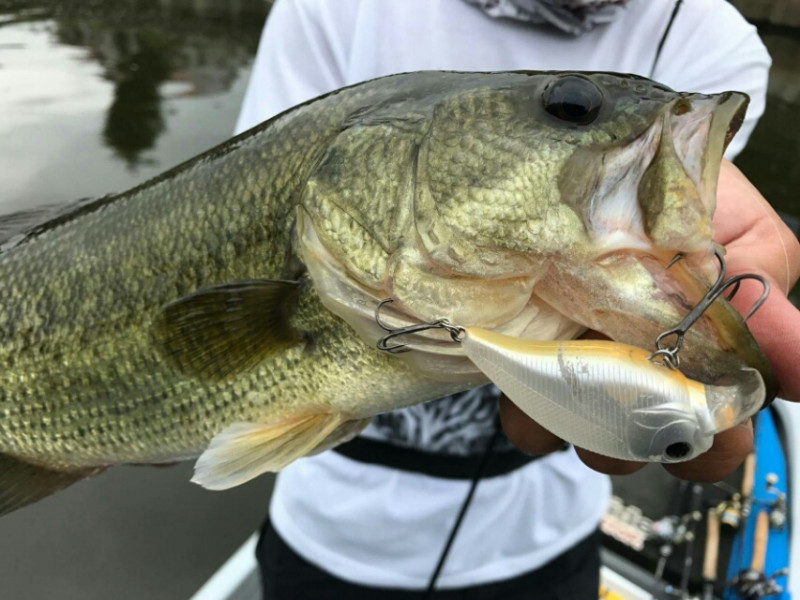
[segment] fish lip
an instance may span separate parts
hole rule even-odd
[[[729,121],[724,138],[723,153],[726,151],[732,140],[743,124],[745,119],[746,114],[750,99],[748,95],[740,92],[726,92],[720,101],[720,105],[731,101],[738,103],[738,107],[734,107],[734,112]]]
[[[732,140],[743,124],[750,99],[748,95],[740,92],[729,91],[710,97],[718,99],[712,111],[707,147],[703,157],[700,186],[709,194],[708,201],[712,208],[716,206],[716,191],[720,168],[725,153]]]
[[[685,93],[672,103],[669,117],[670,129],[674,134],[674,149],[681,161],[686,172],[696,185],[703,204],[712,213],[716,203],[716,189],[720,166],[725,153],[732,140],[743,124],[749,102],[749,96],[740,92],[728,91],[716,94]],[[703,144],[698,143],[698,136],[702,136]]]

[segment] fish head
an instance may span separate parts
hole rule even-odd
[[[434,261],[458,274],[496,277],[513,274],[520,254],[537,259],[545,255],[562,257],[568,250],[598,255],[616,251],[707,253],[711,250],[711,218],[715,209],[717,179],[724,148],[743,121],[748,96],[735,92],[713,95],[679,93],[645,78],[604,73],[543,73],[490,89],[469,90],[443,100],[433,112],[432,124],[422,145],[416,181],[415,223],[423,248]]]
[[[529,339],[568,339],[591,327],[625,343],[651,348],[658,334],[678,323],[713,282],[712,224],[717,179],[724,149],[743,119],[748,97],[736,92],[712,95],[681,93],[641,77],[608,73],[513,72],[509,73],[425,73],[397,76],[398,94],[352,114],[308,181],[298,217],[299,249],[324,302],[372,344],[386,332],[375,324],[374,308],[381,299],[393,298],[383,323],[396,327],[445,318],[457,325],[478,326]],[[719,299],[686,341],[688,374],[708,380],[742,362],[769,369],[741,319]],[[448,376],[461,371],[451,361],[464,356],[444,331],[419,332],[405,341],[418,352],[418,368]],[[686,257],[682,265],[666,269],[677,252]],[[706,366],[722,357],[730,359],[723,365]]]

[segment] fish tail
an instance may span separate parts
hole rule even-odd
[[[0,454],[0,517],[39,500],[78,481],[103,470],[103,467],[77,470],[78,471],[59,471],[32,464],[6,454]]]

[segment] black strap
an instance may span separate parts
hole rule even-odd
[[[400,446],[360,436],[348,442],[335,447],[333,451],[359,462],[381,465],[399,470],[414,472],[445,479],[472,480],[476,466],[476,455],[466,456],[459,456],[429,452]],[[489,478],[507,474],[541,457],[527,454],[515,449],[494,451],[487,459],[482,471],[481,478]]]
[[[495,445],[500,436],[501,426],[498,418],[495,424],[493,433],[477,465],[473,467],[473,472],[470,479],[471,485],[459,511],[455,522],[449,534],[436,566],[431,576],[425,595],[425,600],[431,600],[435,594],[437,581],[448,557],[450,550],[470,505],[479,481],[484,477],[487,466]]]
[[[684,0],[677,0],[665,30],[659,42],[653,64],[650,73],[651,78],[654,76],[656,67],[660,58],[665,43],[678,14]]]

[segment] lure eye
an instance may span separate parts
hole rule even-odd
[[[692,451],[691,445],[685,442],[676,442],[671,444],[666,448],[665,453],[666,457],[673,460],[677,460],[682,459],[690,455]]]
[[[600,89],[590,80],[580,76],[564,76],[548,86],[544,93],[543,100],[544,109],[553,116],[563,121],[579,125],[587,125],[596,120],[603,102],[603,95]]]

